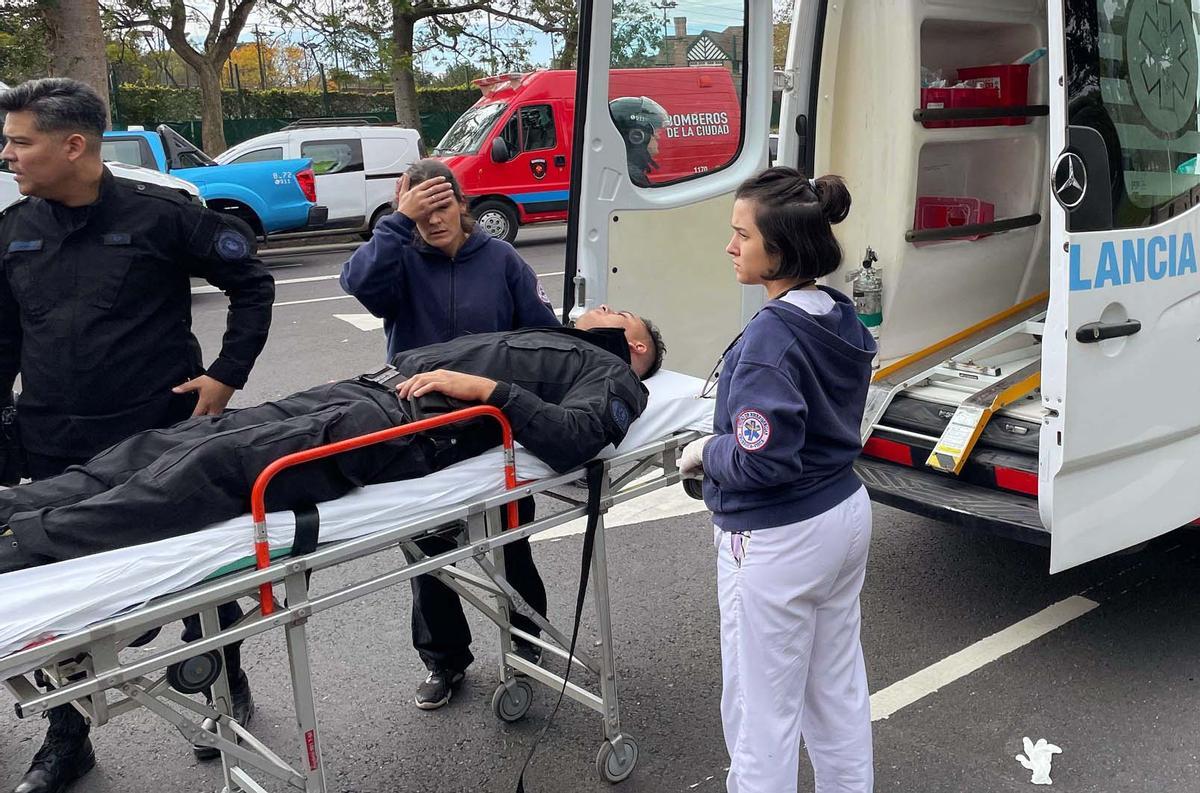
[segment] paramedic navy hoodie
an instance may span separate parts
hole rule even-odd
[[[829,313],[815,315],[783,300],[770,300],[747,326],[742,337],[726,355],[720,379],[714,422],[715,436],[703,447],[704,497],[718,527],[731,531],[746,531],[789,524],[817,516],[845,500],[862,486],[852,467],[861,450],[860,427],[876,344],[856,315],[852,302],[838,291],[822,288],[835,302]]]
[[[384,320],[388,360],[408,349],[444,342],[465,334],[506,331],[528,327],[551,327],[560,325],[538,283],[536,274],[508,243],[491,237],[479,227],[474,228],[453,259],[420,238],[413,220],[398,212],[385,217],[376,227],[369,242],[359,247],[343,267],[339,283],[345,291],[357,298],[370,313]]]

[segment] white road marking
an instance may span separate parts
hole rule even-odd
[[[361,331],[366,332],[382,329],[384,323],[383,319],[374,316],[370,314],[333,314],[334,317],[349,323],[353,325]]]
[[[1099,605],[1096,601],[1076,595],[1060,601],[1033,615],[971,645],[924,669],[877,692],[871,696],[872,721],[884,719],[928,695],[1089,612]]]
[[[687,495],[681,486],[671,486],[613,506],[604,516],[605,527],[614,527],[697,513],[707,510],[704,503]],[[583,533],[586,528],[586,519],[580,518],[534,536],[530,541],[554,540]],[[646,478],[657,477],[658,473],[651,473]]]
[[[277,307],[312,303],[346,299],[352,299],[352,295],[337,295],[333,296],[315,298],[280,302],[272,304]]]
[[[335,280],[339,278],[340,274],[325,275],[276,280],[274,285],[278,286],[301,283],[307,283],[331,280]],[[202,294],[206,294],[221,293],[222,290],[212,285],[205,285],[191,288],[191,294],[195,295]]]

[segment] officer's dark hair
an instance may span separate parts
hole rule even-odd
[[[656,324],[646,317],[641,317],[646,329],[654,350],[652,361],[646,373],[641,379],[647,379],[661,369],[664,356],[666,352],[666,347],[659,329]]]
[[[767,253],[778,258],[778,267],[766,280],[797,279],[817,279],[832,273],[841,265],[842,251],[831,227],[845,219],[850,209],[851,197],[842,178],[833,174],[810,180],[797,170],[789,167],[772,167],[745,181],[735,193],[735,198],[751,201],[755,204],[755,220]]]
[[[440,160],[425,158],[413,163],[406,172],[410,181],[410,187],[414,187],[423,182],[436,177],[443,177],[451,187],[456,200],[462,203],[465,199],[458,181],[451,170]],[[475,220],[468,210],[464,209],[461,218],[462,230],[469,235],[475,225]]]
[[[45,78],[27,81],[6,91],[0,91],[0,115],[16,112],[29,112],[33,114],[35,127],[40,131],[49,133],[80,134],[87,138],[91,146],[98,147],[107,126],[107,116],[105,102],[91,86],[76,80],[65,78]]]

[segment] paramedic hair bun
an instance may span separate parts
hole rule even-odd
[[[842,261],[842,251],[830,225],[844,220],[850,209],[851,197],[841,177],[828,175],[812,181],[795,168],[776,166],[765,170],[745,181],[735,192],[736,199],[751,201],[755,206],[755,221],[763,240],[764,250],[779,261],[776,269],[766,280],[794,279],[798,280],[823,278],[837,269]]]
[[[824,215],[830,224],[837,224],[843,221],[848,215],[851,204],[851,197],[843,179],[839,176],[833,175],[825,175],[814,180],[814,189],[817,195]]]

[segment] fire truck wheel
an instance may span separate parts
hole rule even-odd
[[[512,243],[516,238],[518,226],[518,220],[515,212],[511,206],[503,202],[494,200],[486,200],[474,205],[472,213],[481,227],[493,237]]]

